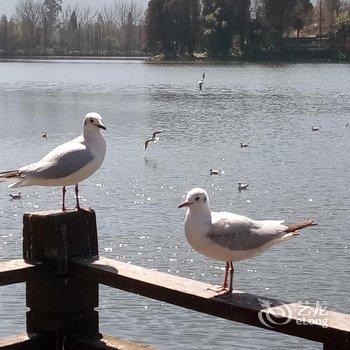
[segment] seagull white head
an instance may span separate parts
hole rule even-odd
[[[89,112],[91,113],[86,114],[84,122],[83,131],[86,132],[86,131],[91,132],[100,132],[100,129],[102,129],[106,130],[106,128],[102,123],[102,118],[100,114],[93,112]]]
[[[180,204],[178,208],[188,207],[191,210],[201,209],[204,208],[208,210],[209,208],[209,200],[207,192],[204,189],[200,188],[194,188],[188,192],[186,196],[185,201]]]

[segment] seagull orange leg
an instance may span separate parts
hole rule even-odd
[[[79,194],[78,184],[76,184],[75,187],[76,203],[76,209],[79,210],[81,209],[79,203],[79,197],[78,192]]]
[[[225,293],[218,294],[219,297],[226,298],[230,297],[232,295],[233,287],[233,281],[234,269],[232,261],[230,262],[228,262],[230,276],[229,289],[224,292]]]
[[[227,281],[228,283],[228,278],[229,266],[230,268],[229,262],[226,262],[226,266],[224,280],[222,287],[222,290],[225,290],[227,288],[228,284]]]
[[[220,292],[227,290],[228,284],[228,276],[230,265],[230,263],[228,262],[226,262],[225,274],[224,279],[223,285],[215,288],[208,288],[208,290],[211,290],[219,293]]]
[[[66,189],[64,185],[62,188],[62,198],[63,196],[62,203],[62,211],[66,211],[65,203],[65,199]]]

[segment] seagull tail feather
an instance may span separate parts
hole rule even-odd
[[[8,187],[11,188],[17,188],[25,186],[27,186],[26,181],[28,179],[22,178],[15,182],[10,184]]]
[[[287,228],[286,233],[294,233],[292,234],[297,235],[299,234],[297,231],[304,228],[317,225],[317,223],[315,223],[313,219],[308,219],[310,220],[305,220],[295,224],[288,225]]]

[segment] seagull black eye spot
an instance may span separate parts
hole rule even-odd
[[[90,122],[91,123],[93,123],[93,119],[91,117]]]
[[[196,197],[195,200],[197,201],[201,198],[198,197]]]
[[[204,198],[204,202],[206,202],[207,198],[205,196]]]

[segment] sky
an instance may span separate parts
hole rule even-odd
[[[99,1],[93,0],[63,0],[63,5],[64,7],[70,5],[70,6],[74,6],[75,4],[79,3],[81,7],[86,7],[90,6],[92,8],[101,8],[105,5],[109,6],[115,2],[118,2],[118,0],[97,0]],[[4,14],[9,17],[13,15],[15,11],[16,4],[18,3],[18,0],[0,0],[0,15]],[[146,8],[146,6],[148,2],[148,0],[138,0],[139,2],[144,4]]]

